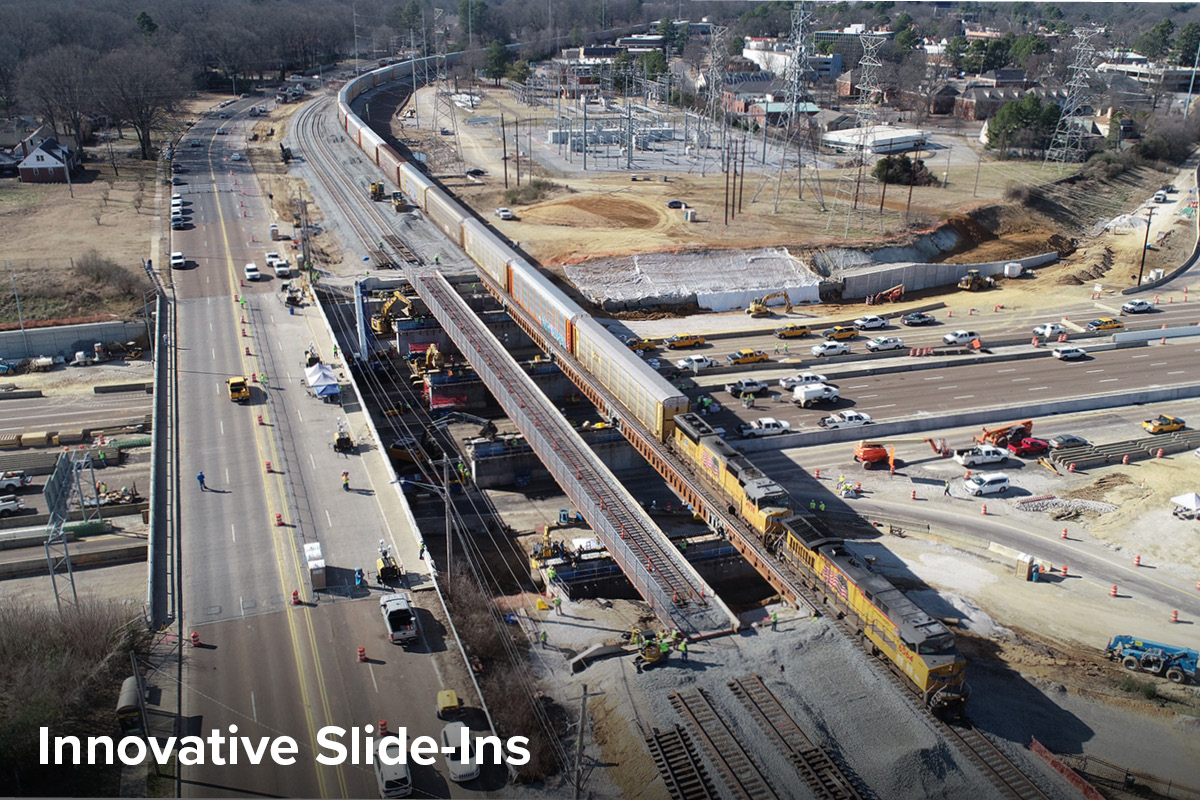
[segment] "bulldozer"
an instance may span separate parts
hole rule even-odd
[[[959,289],[970,291],[976,291],[989,289],[995,286],[995,278],[982,276],[979,270],[975,269],[970,269],[960,280],[958,284]]]
[[[411,208],[405,200],[402,192],[396,191],[391,193],[391,202],[394,209],[397,213],[401,213],[407,211]]]
[[[792,312],[793,307],[786,291],[782,291],[769,294],[759,299],[753,299],[745,312],[752,317],[757,318],[771,316],[773,312],[767,306],[768,302],[774,299],[783,298],[785,314]]]
[[[877,466],[887,465],[893,468],[899,467],[903,462],[895,457],[894,446],[887,446],[899,443],[908,443],[921,442],[928,443],[937,455],[943,457],[949,457],[953,452],[944,439],[922,438],[898,438],[883,440],[862,440],[855,445],[854,456],[855,461],[862,464],[863,469],[871,469]]]
[[[980,444],[988,444],[1003,448],[1007,446],[1010,441],[1018,441],[1032,434],[1033,424],[1031,420],[1028,420],[993,429],[984,428],[981,433],[974,436],[973,441]]]
[[[383,182],[371,182],[369,189],[369,196],[372,201],[381,201],[385,198]]]
[[[392,316],[392,310],[397,303],[402,303],[407,312],[412,306],[412,300],[408,298],[400,291],[396,290],[384,304],[378,313],[371,315],[371,330],[378,336],[390,335],[393,331]]]

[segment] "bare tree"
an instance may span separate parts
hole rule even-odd
[[[187,91],[185,83],[177,67],[164,54],[146,46],[135,46],[113,52],[103,57],[97,65],[97,72],[106,76],[100,94],[102,107],[114,118],[122,120],[134,128],[138,138],[142,159],[153,159],[152,134],[170,123]]]
[[[61,130],[74,136],[76,148],[82,150],[86,132],[85,127],[96,106],[96,88],[92,69],[98,55],[94,51],[75,45],[54,47],[27,65],[23,79],[23,85],[33,104],[51,124],[63,126]]]
[[[255,57],[255,37],[245,29],[233,23],[227,23],[209,32],[209,51],[222,71],[232,82],[232,93],[237,94],[237,81],[249,68]]]

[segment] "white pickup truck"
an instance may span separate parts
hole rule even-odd
[[[32,483],[33,478],[22,471],[7,471],[0,474],[0,491],[11,491],[28,486]]]
[[[404,593],[389,593],[380,597],[380,610],[386,624],[389,642],[402,644],[416,640],[419,634],[416,614],[408,595]]]
[[[964,466],[974,466],[1004,463],[1009,459],[1009,451],[987,444],[956,450],[953,458],[958,463]]]
[[[836,402],[840,396],[839,389],[819,383],[797,386],[793,390],[793,402],[803,408],[818,402]]]
[[[866,425],[872,423],[871,417],[865,413],[854,411],[843,411],[832,415],[823,419],[818,422],[818,426],[827,429],[836,429],[854,427]]]
[[[24,502],[14,495],[4,495],[0,497],[0,517],[5,517],[19,513],[24,509]]]
[[[760,418],[748,423],[740,424],[738,430],[740,435],[746,438],[757,438],[791,433],[790,423],[772,418]]]

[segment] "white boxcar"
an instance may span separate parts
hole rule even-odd
[[[424,210],[426,206],[425,192],[434,186],[433,181],[414,164],[406,163],[400,170],[401,177],[400,186],[405,195],[413,200],[417,206]]]
[[[513,251],[493,232],[475,218],[469,217],[463,221],[463,249],[480,267],[483,271],[495,280],[497,284],[508,291],[507,273],[509,261],[513,259]]]
[[[425,191],[425,203],[424,210],[432,221],[456,244],[462,246],[462,224],[466,216],[459,204],[442,189],[435,187]]]
[[[689,401],[686,396],[590,316],[584,315],[574,320],[575,334],[575,356],[585,369],[624,405],[658,440],[665,441],[673,430],[673,416],[688,411]]]

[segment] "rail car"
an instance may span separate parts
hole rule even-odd
[[[363,93],[393,80],[409,80],[411,69],[409,61],[359,76],[341,88],[338,100],[338,120],[348,136],[412,202],[424,212],[514,303],[530,315],[548,338],[576,358],[617,401],[660,441],[670,441],[675,415],[688,411],[689,399],[634,354],[503,239],[414,164],[403,158],[351,110],[350,103]]]
[[[792,512],[786,492],[728,444],[705,420],[691,412],[675,417],[673,447],[730,500],[730,511],[745,519],[775,551],[799,573],[806,585],[822,594],[826,601],[853,620],[860,635],[869,641],[873,653],[886,658],[907,678],[930,707],[937,709],[955,709],[965,701],[965,661],[955,647],[953,634],[943,623],[929,616],[892,584],[853,556],[846,548],[843,540],[819,532],[805,516]]]

